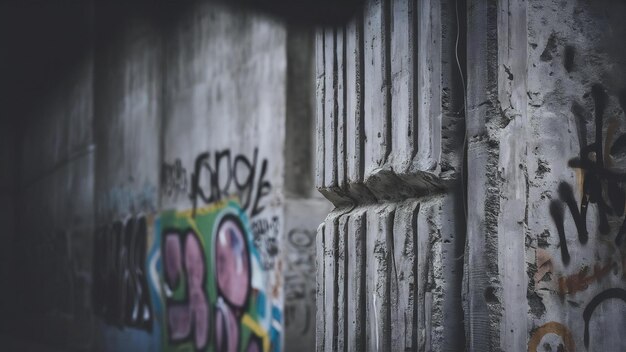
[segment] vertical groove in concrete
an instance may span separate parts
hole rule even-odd
[[[347,316],[346,346],[348,351],[365,351],[366,323],[365,319],[366,311],[365,268],[367,258],[365,249],[366,241],[367,222],[365,212],[361,211],[352,213],[349,218],[346,239],[347,244],[346,261],[347,300]]]
[[[388,87],[385,82],[387,66],[385,45],[387,39],[385,35],[385,2],[380,0],[366,2],[364,21],[364,66],[363,71],[365,83],[364,92],[364,117],[365,151],[365,173],[369,174],[384,164],[388,146],[387,142],[388,104],[386,91]]]
[[[431,205],[420,204],[420,209],[415,219],[416,239],[416,252],[417,256],[416,261],[416,293],[417,317],[416,321],[417,325],[417,351],[424,351],[432,348],[427,343],[426,337],[430,334],[429,317],[431,313],[427,308],[429,308],[426,301],[427,293],[431,290],[428,284],[430,259],[430,234],[431,230],[427,216],[432,213]]]
[[[359,19],[355,18],[346,25],[345,34],[345,85],[344,89],[345,95],[346,121],[345,119],[346,151],[345,150],[346,165],[346,182],[350,183],[354,182],[358,182],[358,141],[361,135],[357,129],[358,125],[357,121],[360,114],[358,107],[359,105],[358,101],[359,97],[357,93],[358,82],[357,84],[359,66],[358,23]]]
[[[337,299],[338,288],[337,275],[337,255],[339,220],[338,215],[332,213],[326,220],[324,235],[324,278],[325,282],[324,297],[325,312],[323,321],[325,341],[324,351],[332,352],[337,350],[337,314],[338,310]]]
[[[398,0],[391,3],[390,44],[390,67],[391,101],[390,107],[393,120],[390,130],[392,134],[391,141],[392,145],[390,159],[393,168],[399,172],[406,172],[409,167],[414,155],[415,142],[414,117],[414,92],[415,68],[414,63],[416,52],[415,22],[414,11],[414,2],[407,0]]]
[[[391,223],[395,209],[393,205],[381,205],[368,211],[367,222],[366,246],[367,266],[366,272],[367,316],[367,339],[366,350],[371,351],[387,351],[391,343],[390,304],[389,290],[391,267],[391,246],[390,241],[393,229]]]
[[[345,61],[345,76],[346,80],[345,84],[346,130],[346,164],[347,182],[352,183],[362,182],[363,178],[362,165],[363,167],[363,147],[364,143],[363,122],[363,99],[362,95],[363,83],[362,63],[363,59],[363,45],[362,18],[359,16],[349,23],[346,28],[345,49],[346,47]]]
[[[325,157],[324,178],[324,188],[334,188],[337,184],[337,99],[337,66],[335,29],[330,27],[324,30],[324,69],[325,73],[324,78],[325,83],[324,118],[324,153]]]
[[[325,292],[325,248],[324,243],[326,228],[325,222],[318,227],[316,238],[316,323],[316,351],[321,352],[325,350],[325,324],[323,323],[325,320],[325,313],[326,305],[324,304]]]
[[[347,351],[347,342],[346,335],[348,330],[347,327],[347,306],[355,303],[348,300],[347,291],[347,262],[346,258],[347,250],[347,243],[349,215],[343,215],[339,217],[337,248],[337,271],[336,269],[337,275],[336,279],[337,285],[337,351]]]
[[[418,38],[418,47],[423,49],[418,57],[418,69],[417,73],[418,85],[418,98],[419,102],[418,109],[418,149],[417,156],[415,161],[421,170],[437,170],[440,154],[441,130],[441,30],[440,7],[439,1],[425,0],[419,2],[417,13],[419,17]]]
[[[383,86],[384,112],[383,111],[384,127],[384,162],[386,165],[389,161],[389,156],[393,148],[392,135],[393,137],[392,128],[393,128],[392,103],[391,85],[392,85],[390,60],[391,60],[391,22],[392,20],[391,5],[392,0],[381,0],[383,3],[383,13],[382,22],[383,32],[381,46],[383,50],[383,67],[384,71]]]
[[[325,160],[325,138],[324,134],[325,130],[325,113],[324,109],[325,97],[325,53],[324,34],[323,30],[317,30],[315,40],[316,72],[316,159],[315,184],[318,189],[324,186]]]
[[[347,162],[346,153],[346,93],[345,89],[346,75],[346,64],[345,54],[346,50],[345,29],[343,26],[336,29],[336,49],[337,71],[337,99],[336,97],[337,105],[337,186],[342,188],[346,186],[346,166]]]
[[[527,326],[526,319],[520,319],[528,313],[527,291],[522,288],[528,287],[525,260],[527,192],[528,183],[526,171],[527,160],[526,156],[528,135],[527,131],[528,121],[526,110],[527,104],[527,39],[526,2],[507,0],[500,0],[498,6],[498,77],[498,100],[500,111],[509,122],[500,132],[500,148],[498,164],[501,194],[500,208],[498,220],[498,266],[502,292],[501,293],[502,316],[498,334],[500,338],[500,348],[505,351],[522,351],[527,349]]]
[[[416,348],[417,329],[415,312],[417,280],[416,273],[417,261],[416,263],[417,254],[416,241],[417,235],[414,224],[420,204],[416,201],[408,201],[398,206],[395,213],[393,228],[393,242],[391,283],[390,287],[391,315],[391,351],[410,351]]]

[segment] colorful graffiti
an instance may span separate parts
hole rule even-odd
[[[151,282],[155,295],[161,299],[155,310],[161,325],[164,351],[280,351],[282,339],[282,305],[279,298],[272,294],[271,283],[268,272],[264,269],[261,256],[254,240],[246,214],[235,200],[224,200],[194,211],[171,211],[162,213],[155,222],[155,237],[148,261],[151,271]]]

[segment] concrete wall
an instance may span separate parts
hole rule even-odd
[[[316,308],[315,296],[316,288],[315,280],[316,230],[319,223],[332,209],[332,205],[315,189],[314,178],[315,148],[315,50],[314,46],[315,40],[313,31],[290,26],[287,33],[287,55],[288,61],[286,143],[289,147],[285,149],[285,193],[285,240],[283,244],[284,259],[285,301],[285,346],[290,349],[301,351],[313,351],[315,346]]]
[[[316,41],[317,83],[317,156],[316,187],[337,206],[318,229],[317,240],[317,351],[351,350],[380,350],[458,351],[463,349],[463,315],[461,305],[462,258],[465,240],[461,164],[463,136],[463,92],[454,50],[457,34],[455,2],[368,1],[362,14],[345,26],[320,29]],[[464,11],[461,7],[459,17],[462,24]]]
[[[313,190],[313,134],[313,33],[290,27],[261,15],[207,2],[189,5],[152,8],[99,3],[87,6],[89,18],[84,29],[89,39],[88,50],[28,117],[16,139],[3,138],[2,177],[3,222],[9,230],[6,235],[17,280],[12,305],[5,307],[18,321],[2,320],[21,338],[62,349],[122,351],[210,348],[232,350],[238,346],[277,351],[295,348],[311,351],[314,345],[314,248],[312,234],[331,206]],[[234,236],[219,243],[212,239],[223,235],[212,226],[226,213],[236,214],[247,252],[248,276],[231,276],[231,283],[245,277],[246,303],[240,307],[233,298],[236,293],[219,279],[218,260],[230,260],[219,247],[226,243],[236,247]],[[184,248],[185,270],[180,282],[168,281],[171,270],[177,230],[181,239],[196,238],[205,261],[195,264],[190,246]],[[194,271],[201,266],[207,286],[191,295]],[[184,314],[195,317],[190,329],[185,329]],[[18,207],[14,226],[11,205],[16,198]],[[179,309],[189,300],[190,309]],[[17,227],[22,235],[11,237]]]
[[[619,332],[624,328],[624,289],[621,231],[623,217],[620,142],[624,109],[622,88],[624,57],[623,49],[617,43],[625,27],[613,16],[624,11],[623,5],[612,2],[503,1],[483,2],[469,1],[468,43],[473,43],[468,52],[468,200],[470,204],[468,218],[468,318],[470,322],[469,342],[472,349],[513,351],[554,349],[599,351],[624,349],[624,341]]]
[[[321,29],[317,39],[317,188],[337,206],[318,230],[318,313],[317,350],[442,350],[459,351],[464,343],[469,351],[623,350],[624,304],[626,297],[624,274],[623,114],[626,107],[623,82],[624,48],[618,44],[626,28],[620,21],[625,6],[615,2],[521,1],[413,2],[394,0],[368,1],[362,17],[344,27]],[[457,39],[457,22],[462,32]]]
[[[114,281],[106,278],[121,276],[122,268],[111,270],[113,276],[107,276],[108,270],[106,263],[126,260],[127,254],[116,255],[116,246],[103,246],[107,238],[117,235],[111,229],[117,221],[127,224],[129,220],[158,213],[159,207],[159,189],[161,152],[160,148],[162,111],[162,42],[159,20],[149,14],[129,13],[119,6],[96,3],[95,13],[96,17],[94,73],[94,130],[96,149],[94,205],[96,225],[94,233],[92,283],[92,310],[96,317],[95,338],[93,345],[103,350],[157,350],[161,345],[160,333],[135,326],[126,319],[125,310],[110,311],[123,301],[128,290],[126,285],[116,285]],[[117,26],[117,35],[110,35],[112,18]],[[147,321],[157,320],[152,312]]]

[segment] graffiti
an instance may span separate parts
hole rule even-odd
[[[259,249],[255,243],[245,212],[233,200],[225,200],[194,211],[171,211],[162,213],[156,221],[155,232],[159,248],[151,252],[154,259],[160,255],[161,262],[153,267],[159,268],[158,281],[153,283],[154,287],[160,287],[164,306],[160,320],[163,325],[164,351],[208,350],[233,352],[242,351],[281,351],[282,313],[280,302],[270,299],[269,272],[263,268]]]
[[[584,343],[586,348],[590,347],[589,346],[589,322],[594,311],[599,304],[606,300],[614,298],[618,298],[626,302],[626,290],[618,288],[611,288],[600,293],[593,298],[586,307],[583,313],[583,319],[585,324],[584,333]]]
[[[181,160],[177,158],[172,164],[163,163],[161,171],[161,184],[163,193],[169,197],[176,196],[187,193],[188,189],[187,171],[182,165]]]
[[[559,200],[553,200],[550,205],[550,212],[557,228],[563,262],[566,266],[571,261],[565,237],[563,210],[563,203],[567,206],[574,220],[578,234],[578,239],[581,244],[586,244],[588,240],[587,221],[587,211],[590,203],[597,205],[599,221],[598,229],[601,234],[605,235],[609,234],[609,225],[608,216],[612,215],[620,217],[624,215],[626,196],[624,184],[626,180],[626,173],[621,173],[610,168],[612,161],[611,157],[623,152],[626,141],[626,134],[622,134],[613,144],[612,140],[618,123],[613,118],[607,131],[607,139],[603,145],[604,112],[607,104],[608,96],[604,88],[598,84],[592,86],[591,94],[595,108],[595,141],[588,145],[586,141],[586,125],[583,108],[577,104],[573,104],[572,111],[577,119],[580,144],[580,153],[579,157],[571,159],[568,165],[581,171],[583,180],[582,185],[582,199],[579,208],[576,202],[572,186],[565,182],[561,182],[558,188]],[[617,246],[621,245],[626,229],[626,216],[614,240]],[[622,109],[626,109],[623,99],[619,99]]]
[[[257,247],[261,256],[262,266],[265,270],[270,270],[274,268],[276,259],[279,252],[278,241],[278,237],[280,233],[280,220],[278,216],[273,216],[271,220],[264,218],[258,219],[252,222],[252,232],[255,246]]]
[[[579,271],[579,273],[564,277],[559,278],[558,282],[559,290],[559,294],[562,298],[566,294],[572,294],[586,289],[592,283],[609,274],[614,264],[609,263],[604,266],[595,265],[593,274],[587,276],[588,271],[588,267],[585,267]]]
[[[190,229],[185,232],[166,231],[164,236],[163,255],[165,278],[168,287],[174,289],[179,286],[183,269],[187,280],[184,300],[178,302],[168,298],[168,325],[171,341],[176,342],[192,339],[197,350],[205,347],[208,341],[209,311],[207,296],[203,288],[206,278],[206,272],[205,261],[201,245],[195,233]]]
[[[250,210],[250,216],[254,217],[262,212],[265,207],[260,201],[271,192],[272,187],[270,182],[265,179],[268,165],[267,159],[262,160],[260,170],[257,170],[258,156],[258,149],[255,148],[252,161],[245,156],[240,154],[233,157],[230,150],[225,150],[213,153],[214,159],[211,163],[211,153],[207,152],[199,155],[196,159],[194,165],[194,170],[191,177],[191,198],[194,211],[197,206],[198,198],[207,205],[234,195],[239,197],[243,210]]]
[[[570,331],[563,325],[557,322],[548,322],[535,330],[532,335],[528,343],[528,352],[536,352],[539,345],[544,337],[549,334],[554,334],[558,336],[562,339],[564,346],[559,346],[556,351],[560,351],[575,352],[574,341]]]
[[[285,324],[288,326],[296,326],[298,332],[304,335],[309,331],[315,308],[314,304],[315,300],[315,279],[315,231],[311,231],[304,229],[293,229],[289,231],[287,238],[288,249],[286,259],[287,266],[285,272]]]
[[[590,232],[587,225],[587,217],[590,204],[594,204],[597,211],[597,231],[601,237],[599,242],[608,244],[610,253],[620,252],[626,230],[625,206],[626,202],[626,174],[614,167],[614,158],[621,157],[626,153],[626,132],[615,139],[620,124],[616,118],[607,119],[606,137],[603,137],[605,128],[605,113],[608,103],[608,95],[604,87],[595,83],[590,93],[593,103],[594,140],[588,144],[586,126],[587,116],[591,117],[580,104],[574,103],[571,110],[576,119],[580,148],[579,156],[568,160],[568,166],[576,170],[579,177],[579,187],[582,191],[580,202],[576,201],[574,189],[568,182],[561,182],[558,186],[558,198],[551,201],[549,207],[550,213],[557,230],[561,259],[566,268],[570,263],[571,257],[566,239],[564,221],[566,207],[571,215],[577,234],[577,241],[582,245],[588,244]],[[583,266],[578,272],[558,278],[557,292],[561,298],[587,290],[591,285],[609,276],[611,272],[617,273],[621,264],[623,272],[626,261],[612,258],[593,265],[593,270],[588,266]],[[611,288],[601,292],[591,299],[582,313],[584,324],[584,347],[589,348],[589,322],[596,307],[607,299],[618,298],[626,302],[626,290],[619,288]],[[557,334],[563,339],[566,351],[574,351],[573,340],[569,331],[561,324],[552,322],[543,326],[536,331],[529,342],[529,351],[534,351],[543,336],[549,333]],[[553,263],[547,251],[538,249],[537,254],[538,271],[535,280],[540,276],[552,271]],[[622,110],[626,112],[626,99],[621,95],[619,101]],[[616,223],[614,237],[610,236],[612,225]],[[568,301],[576,308],[581,302]],[[596,259],[600,261],[601,255],[596,252]]]
[[[110,225],[101,226],[96,233],[94,244],[94,281],[92,293],[95,313],[104,319],[106,323],[120,327],[127,326],[148,330],[152,329],[152,315],[146,275],[144,271],[147,245],[146,239],[147,233],[147,222],[144,216],[130,218],[125,222],[117,221]]]

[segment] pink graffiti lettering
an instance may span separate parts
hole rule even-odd
[[[226,215],[222,221],[219,227],[215,241],[216,265],[216,274],[218,286],[220,292],[228,303],[236,308],[243,308],[248,298],[250,283],[250,265],[248,249],[244,232],[238,220],[232,216]]]
[[[230,352],[234,352],[238,351],[239,329],[239,324],[232,310],[221,300],[219,300],[217,305],[216,318],[216,345],[218,351]]]
[[[164,264],[166,281],[169,287],[173,289],[179,285],[180,281],[183,258],[186,281],[186,298],[184,302],[178,302],[171,299],[167,300],[168,324],[171,339],[175,341],[187,339],[193,332],[193,340],[196,348],[201,349],[208,345],[209,337],[209,307],[207,297],[203,287],[206,275],[205,261],[202,247],[194,231],[189,231],[185,237],[184,253],[181,253],[180,241],[182,236],[177,233],[170,233],[165,236]]]

